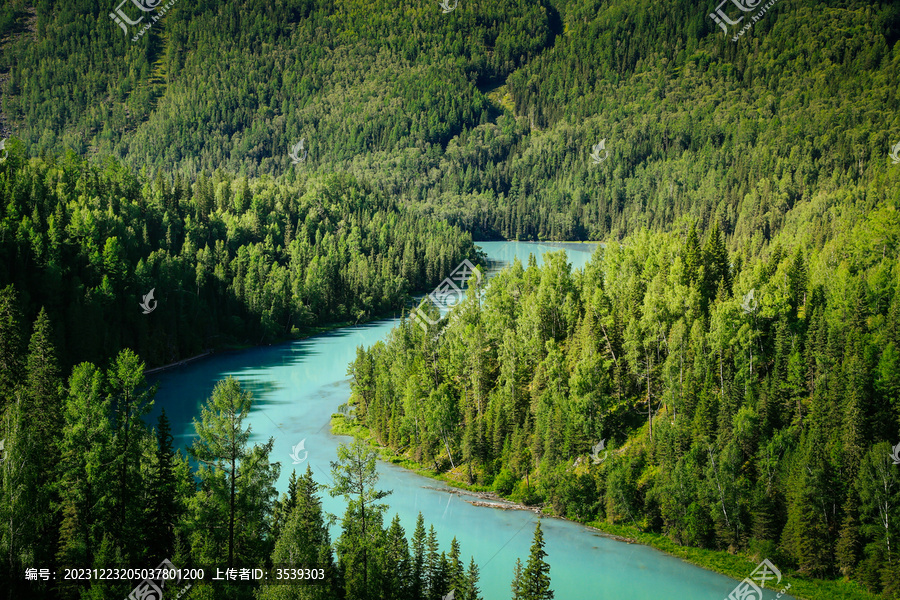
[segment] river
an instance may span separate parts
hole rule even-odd
[[[218,380],[231,375],[254,394],[254,406],[247,421],[252,427],[252,442],[263,442],[274,436],[273,461],[282,461],[278,490],[285,493],[292,468],[302,473],[310,463],[318,483],[330,484],[330,461],[336,460],[336,447],[350,439],[329,434],[329,418],[350,395],[347,365],[354,360],[357,346],[370,346],[387,335],[399,320],[392,318],[352,327],[347,327],[299,341],[216,355],[152,377],[160,383],[152,418],[164,407],[171,421],[177,447],[189,446],[193,437],[192,420]],[[547,517],[542,522],[555,600],[652,600],[667,599],[724,600],[739,582],[690,564],[646,546],[615,541],[578,524]],[[444,552],[454,536],[459,540],[465,565],[472,555],[480,569],[480,587],[484,600],[503,600],[510,597],[510,584],[517,556],[526,563],[537,515],[527,511],[511,511],[472,506],[460,496],[444,492],[446,485],[379,461],[379,488],[394,491],[387,499],[386,525],[397,512],[409,539],[419,512],[423,514],[427,527],[433,524]],[[583,244],[545,244],[518,242],[480,242],[492,263],[489,273],[518,257],[526,267],[529,253],[535,254],[540,264],[544,253],[564,248],[574,268],[583,268],[595,246]],[[340,516],[346,505],[322,492],[324,510]],[[292,447],[303,440],[307,454],[302,463],[294,465],[290,455]],[[776,593],[767,589],[765,600],[775,599]]]

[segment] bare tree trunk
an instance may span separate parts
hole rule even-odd
[[[455,465],[452,456],[446,436],[443,431],[442,429],[441,431],[443,440],[448,453],[448,456],[450,460],[452,468],[455,469]]]

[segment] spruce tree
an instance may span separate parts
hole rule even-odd
[[[96,538],[102,516],[102,497],[110,492],[113,479],[105,466],[109,461],[112,448],[109,402],[102,394],[103,380],[101,371],[89,363],[83,363],[75,367],[69,381],[69,390],[64,402],[63,413],[63,437],[61,445],[61,472],[59,488],[62,516],[59,543],[58,559],[61,566],[94,565],[94,552],[99,548],[101,540]]]
[[[114,453],[110,467],[115,474],[115,488],[113,492],[113,508],[108,529],[114,542],[120,546],[127,561],[136,563],[144,549],[144,544],[139,541],[143,534],[144,510],[139,494],[143,487],[142,473],[145,460],[144,449],[149,433],[142,417],[152,409],[155,387],[148,388],[144,376],[144,364],[133,351],[126,349],[118,354],[112,366],[107,370],[106,379],[109,391],[108,397],[114,416],[114,432],[113,437]]]
[[[436,533],[432,524],[429,528],[426,540],[425,570],[426,574],[427,590],[426,597],[430,600],[438,600],[449,591],[444,589],[446,581],[444,572],[442,572],[441,563],[441,556],[439,553],[439,546]]]
[[[56,541],[58,537],[58,492],[56,486],[59,464],[59,447],[61,435],[61,398],[63,389],[50,320],[43,307],[35,320],[27,361],[26,392],[22,415],[25,419],[25,428],[31,450],[28,462],[30,471],[34,474],[36,493],[33,504],[28,508],[33,524],[32,534],[33,538],[34,564],[53,565],[56,557]]]
[[[479,570],[473,558],[470,558],[470,562],[465,581],[464,592],[460,600],[482,600],[478,586],[479,574]]]
[[[18,305],[18,294],[11,284],[0,290],[0,414],[6,404],[12,401],[15,388],[22,383],[23,371],[22,360],[24,353],[21,316]]]
[[[307,472],[294,480],[296,488],[295,504],[287,519],[285,526],[275,545],[272,555],[272,563],[274,568],[288,568],[321,569],[324,573],[324,578],[314,585],[265,585],[257,596],[261,600],[329,600],[340,597],[340,579],[334,561],[327,524],[318,491],[319,487],[313,479],[311,468],[307,465]]]
[[[457,596],[461,596],[462,592],[466,584],[465,569],[464,565],[460,559],[460,546],[455,536],[451,542],[451,548],[448,559],[447,587],[456,591]]]
[[[550,567],[544,559],[548,555],[544,550],[544,540],[539,521],[535,530],[534,539],[527,564],[522,574],[521,585],[521,600],[550,600],[554,599],[554,593],[550,588],[550,578],[549,573]]]
[[[731,289],[731,279],[728,255],[723,234],[720,230],[718,222],[715,222],[703,250],[702,264],[704,268],[703,273],[702,291],[704,300],[708,305],[715,299],[720,283],[723,283],[726,293],[730,295]]]
[[[423,516],[420,511],[417,517],[416,524],[411,542],[412,550],[412,590],[411,596],[416,599],[424,597],[427,586],[425,564],[425,555],[426,533]]]
[[[521,560],[517,557],[514,571],[514,575],[511,584],[511,600],[524,600],[523,589],[523,581]]]
[[[147,534],[149,558],[155,564],[164,559],[171,559],[174,550],[175,534],[175,526],[179,519],[180,512],[177,494],[177,482],[174,467],[175,453],[173,449],[173,438],[169,421],[164,409],[159,416],[156,434],[156,458],[151,477],[151,501],[147,525]]]
[[[400,523],[399,514],[395,516],[385,534],[383,556],[384,563],[380,569],[385,575],[385,580],[382,589],[384,598],[395,598],[399,600],[403,600],[409,597],[412,581],[411,559],[405,533]]]
[[[697,281],[699,271],[702,261],[702,253],[698,234],[696,228],[696,222],[691,227],[684,249],[684,278],[682,282],[685,286]]]
[[[36,525],[33,509],[40,495],[40,473],[28,467],[33,455],[41,450],[40,446],[29,432],[27,424],[28,418],[23,409],[25,392],[24,388],[19,388],[5,410],[2,421],[2,434],[4,438],[3,461],[0,465],[0,521],[3,525],[0,531],[0,545],[3,549],[0,570],[0,590],[7,590],[3,597],[7,600],[16,600],[24,596],[24,592],[35,593],[35,589],[22,580],[20,573],[34,561],[33,547]]]

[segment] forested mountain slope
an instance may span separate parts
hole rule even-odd
[[[153,555],[134,534],[149,497],[128,495],[173,455],[170,442],[137,424],[151,397],[142,370],[229,342],[260,343],[297,333],[309,325],[361,320],[402,306],[410,293],[436,282],[464,257],[476,258],[472,238],[609,240],[583,275],[572,274],[560,255],[541,268],[518,265],[494,279],[483,298],[472,295],[437,339],[406,322],[384,343],[360,352],[351,370],[359,416],[380,440],[442,470],[459,458],[455,475],[574,518],[635,525],[681,544],[772,558],[793,576],[832,579],[894,599],[900,592],[900,473],[889,454],[900,438],[900,168],[887,154],[900,140],[900,6],[895,2],[780,0],[735,43],[709,16],[719,0],[463,0],[448,13],[433,0],[253,0],[177,2],[151,22],[154,0],[9,0],[0,7],[0,129],[11,136],[0,156],[0,397],[10,456],[32,466],[15,471],[5,462],[0,509],[5,576],[36,560],[119,564]],[[185,462],[152,476],[180,482],[184,521],[158,534],[197,563],[222,556],[224,500],[210,512]],[[238,542],[255,558],[291,550],[274,532],[289,525],[269,483],[253,491]],[[120,8],[136,19],[143,1],[145,33],[109,18]],[[239,474],[207,471],[219,492]],[[589,453],[603,439],[610,451],[597,465]],[[222,401],[244,403],[240,390],[220,391]],[[96,466],[117,460],[118,481]],[[302,138],[308,154],[288,156]],[[270,470],[263,446],[252,454]]]
[[[815,587],[796,578],[849,579],[887,598],[897,598],[900,586],[896,541],[900,524],[900,471],[890,455],[900,436],[900,272],[897,257],[898,217],[894,210],[882,210],[853,228],[843,216],[835,217],[835,243],[820,249],[785,242],[794,238],[782,233],[766,253],[730,262],[721,232],[715,225],[705,236],[692,229],[685,243],[679,234],[640,232],[597,252],[583,273],[571,271],[561,251],[540,267],[517,264],[493,278],[481,298],[473,288],[452,317],[425,332],[411,319],[370,349],[360,349],[351,370],[356,412],[378,441],[454,478],[481,485],[564,517],[626,525],[665,535],[679,544],[769,558],[792,576],[793,594],[809,598],[846,598],[853,586]]]
[[[193,176],[219,168],[251,175],[265,174],[303,179],[318,171],[347,170],[428,213],[443,216],[481,236],[566,239],[622,236],[642,225],[657,229],[684,228],[684,220],[719,221],[728,237],[757,233],[768,240],[789,211],[826,189],[857,186],[869,204],[891,192],[897,179],[886,179],[889,147],[900,140],[899,57],[900,6],[892,2],[778,2],[736,43],[709,18],[715,3],[680,0],[663,4],[642,0],[542,2],[472,0],[444,15],[435,2],[259,1],[177,3],[134,43],[108,15],[113,7],[86,1],[39,3],[34,36],[22,33],[28,22],[23,0],[0,7],[3,44],[0,71],[7,71],[2,108],[12,130],[34,153],[68,147],[87,154],[115,154],[134,167],[170,173],[178,166]],[[287,150],[303,137],[310,154],[303,166],[292,166]],[[592,146],[604,139],[611,158],[598,165],[588,159]]]
[[[320,324],[363,320],[405,306],[409,294],[448,274],[464,257],[476,258],[470,236],[445,223],[421,219],[349,176],[337,175],[310,179],[303,183],[276,183],[268,179],[251,181],[217,171],[211,179],[201,175],[191,192],[179,174],[171,187],[160,178],[142,184],[124,166],[110,161],[105,167],[92,166],[71,154],[57,161],[27,160],[15,148],[0,169],[0,281],[19,292],[5,309],[23,313],[25,323],[32,322],[43,306],[55,324],[56,345],[64,367],[86,360],[101,362],[126,347],[136,350],[151,366],[177,360],[223,344],[271,342]],[[1,328],[9,354],[21,352],[11,340],[25,337]]]

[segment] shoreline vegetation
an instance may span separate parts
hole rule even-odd
[[[462,480],[463,475],[459,468],[441,473],[413,460],[405,454],[399,454],[390,448],[379,444],[368,427],[349,423],[343,414],[334,413],[331,422],[331,432],[335,435],[361,436],[371,448],[378,451],[380,459],[422,476],[448,484],[449,489],[428,485],[422,487],[461,496],[468,495],[479,499],[465,501],[475,506],[503,510],[520,510],[533,512],[544,518],[560,519],[581,525],[593,533],[621,542],[648,546],[697,566],[740,581],[747,577],[765,556],[752,556],[679,545],[664,535],[644,532],[633,526],[614,524],[598,521],[583,522],[553,514],[552,509],[539,505],[531,506],[505,498],[486,486],[471,485]],[[846,580],[815,580],[806,578],[794,572],[783,572],[782,586],[792,584],[787,594],[798,600],[880,600],[878,596],[861,589],[853,582]]]
[[[291,587],[222,580],[190,589],[184,600],[416,599],[530,600],[580,600],[599,584],[622,587],[603,600],[627,600],[629,586],[646,578],[652,598],[763,596],[740,586],[766,558],[781,575],[777,588],[800,600],[900,600],[900,104],[900,2],[755,2],[714,9],[695,2],[593,1],[419,3],[238,0],[221,5],[164,0],[98,10],[98,3],[5,0],[0,7],[0,600],[115,600],[144,593],[119,578],[77,590],[45,575],[64,566],[95,569],[175,566],[327,565],[323,585]],[[397,481],[397,496],[412,500],[421,485],[445,487],[475,507],[564,518],[590,528],[548,566],[539,521],[529,559],[514,570],[511,587],[482,599],[474,559],[466,573],[459,540],[445,553],[424,520],[408,540],[399,513],[388,527],[377,488],[376,454],[435,481]],[[305,447],[283,426],[298,402],[317,403],[316,429],[333,409],[332,431],[360,432],[351,445]],[[609,567],[589,548],[600,536],[640,543],[737,581],[719,580],[661,556]],[[482,513],[469,543],[506,542],[503,513]],[[251,432],[253,392],[276,428],[266,443]],[[456,264],[483,259],[493,274],[469,288]],[[325,509],[325,494],[347,500],[339,538]],[[311,477],[321,447],[333,468],[328,488]],[[308,474],[281,477],[303,450]],[[506,577],[494,563],[482,565],[492,588]],[[202,407],[196,391],[221,377]],[[179,419],[174,436],[163,396]],[[636,548],[612,547],[623,559]],[[518,554],[518,537],[502,553]]]
[[[386,319],[399,317],[402,311],[390,310],[370,316],[370,318],[354,322],[346,321],[307,326],[302,333],[295,335],[286,335],[267,344],[247,343],[233,343],[211,348],[202,353],[178,360],[150,369],[145,370],[145,375],[153,375],[184,366],[191,363],[215,354],[230,352],[236,352],[264,346],[272,346],[302,340],[348,327],[363,325]],[[479,243],[496,241],[551,245],[582,244],[595,246],[604,244],[607,242],[579,240],[570,241],[522,240],[488,240],[472,241],[476,247]],[[411,299],[428,291],[411,294]],[[406,307],[407,314],[413,307]]]
[[[143,371],[145,375],[153,375],[177,368],[207,357],[217,354],[242,351],[267,346],[273,346],[308,339],[312,337],[345,328],[358,326],[400,316],[400,311],[392,310],[379,314],[373,315],[371,318],[355,322],[347,321],[330,323],[306,327],[303,332],[295,335],[287,335],[268,343],[240,343],[224,344],[193,356],[175,361]]]

